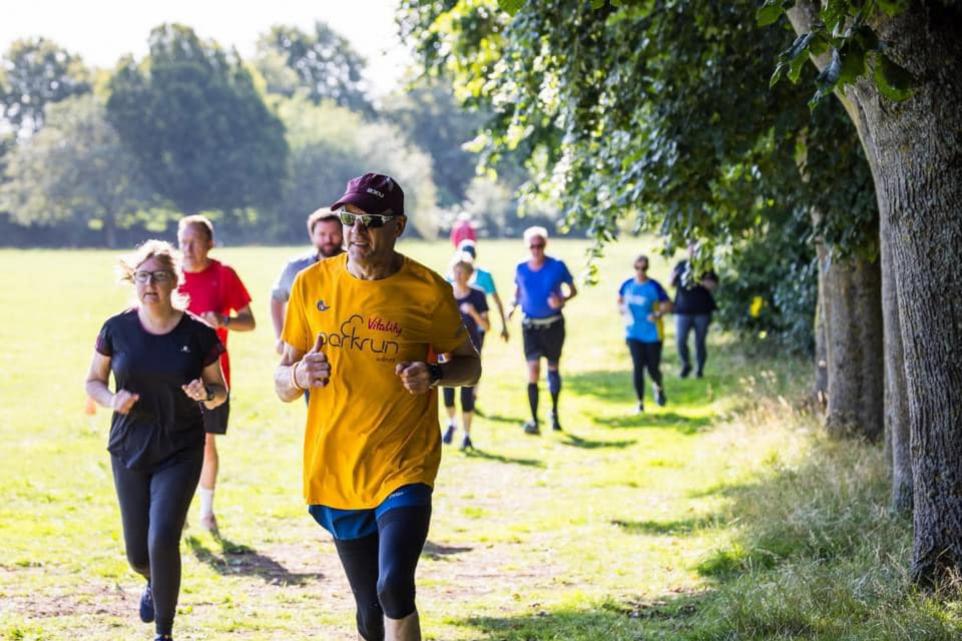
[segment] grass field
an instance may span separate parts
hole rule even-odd
[[[752,356],[727,336],[714,333],[706,378],[680,380],[670,332],[664,366],[669,404],[637,417],[614,293],[645,241],[614,244],[603,261],[601,285],[586,289],[569,305],[562,405],[565,433],[530,437],[519,428],[526,416],[525,379],[517,319],[508,345],[492,339],[487,343],[473,453],[446,449],[436,488],[432,528],[419,572],[419,606],[425,638],[445,641],[493,639],[506,641],[696,639],[959,639],[962,631],[959,601],[952,595],[924,596],[908,590],[903,572],[910,549],[909,525],[888,513],[882,452],[856,443],[826,443],[803,404],[808,366],[792,359]],[[83,380],[100,324],[129,301],[130,291],[113,283],[114,251],[0,251],[2,306],[0,376],[0,639],[149,639],[151,630],[135,617],[141,582],[126,565],[105,443],[109,414],[84,415]],[[235,266],[253,294],[258,330],[230,336],[234,383],[230,434],[221,441],[221,473],[216,503],[221,529],[219,538],[189,526],[182,547],[185,564],[176,639],[353,640],[353,604],[329,537],[308,517],[299,493],[303,403],[281,404],[273,394],[271,376],[275,358],[267,306],[268,287],[287,257],[301,248],[218,249],[214,255]],[[514,265],[524,251],[520,242],[482,242],[479,262],[491,269],[507,301]],[[400,250],[438,269],[446,265],[449,245],[403,242]],[[553,241],[548,251],[581,270],[584,242]],[[653,275],[666,283],[669,263],[652,253]]]

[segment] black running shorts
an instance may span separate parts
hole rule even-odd
[[[530,323],[526,318],[523,324],[523,344],[526,361],[538,361],[542,356],[550,362],[559,362],[565,338],[565,325],[563,317],[549,325],[543,326]]]

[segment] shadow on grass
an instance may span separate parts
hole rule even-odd
[[[566,431],[562,444],[583,449],[598,449],[602,448],[623,449],[636,443],[636,440],[625,440],[609,441],[585,439]]]
[[[687,416],[673,412],[665,412],[653,414],[641,414],[626,416],[595,417],[595,422],[601,425],[620,428],[670,428],[686,435],[694,434],[710,428],[712,424],[712,418],[703,416],[695,417]]]
[[[422,554],[423,556],[433,560],[438,560],[447,556],[451,556],[472,551],[473,547],[463,546],[447,546],[427,541],[424,546]]]
[[[718,527],[726,524],[716,515],[710,515],[669,521],[656,521],[652,520],[636,521],[613,520],[612,524],[621,528],[626,532],[633,534],[652,535],[686,535],[699,531]]]
[[[509,416],[498,414],[484,412],[484,413],[479,412],[476,410],[475,412],[477,416],[488,421],[513,424],[517,425],[520,427],[526,419],[521,417]]]
[[[488,638],[504,641],[554,641],[559,639],[583,641],[632,641],[651,638],[653,633],[666,633],[672,636],[656,638],[678,638],[671,633],[684,625],[684,620],[693,615],[698,609],[698,596],[685,595],[661,599],[649,600],[606,601],[588,609],[578,610],[569,608],[550,610],[542,609],[538,603],[529,603],[532,613],[511,617],[469,617],[459,624],[478,630]]]
[[[477,458],[496,462],[512,464],[538,468],[544,468],[545,464],[540,459],[511,457],[490,452],[473,448],[464,451],[464,455],[469,458]]]
[[[577,395],[595,398],[609,403],[622,403],[633,406],[637,401],[631,379],[631,372],[627,370],[597,370],[567,375],[563,378],[565,389]],[[725,388],[717,377],[702,379],[689,378],[681,380],[665,372],[663,381],[669,404],[684,407],[701,407],[711,404]],[[654,402],[649,389],[646,393],[646,402]]]
[[[222,575],[246,575],[259,577],[269,584],[288,586],[299,586],[325,578],[322,573],[292,573],[278,562],[248,546],[235,543],[214,533],[214,539],[221,546],[220,555],[207,548],[199,538],[193,535],[186,537],[186,542],[196,558]]]

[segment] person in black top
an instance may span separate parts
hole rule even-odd
[[[452,281],[453,293],[459,308],[464,326],[473,345],[480,352],[483,333],[489,331],[490,326],[486,296],[484,292],[467,284],[474,272],[470,254],[466,254],[452,265]],[[470,431],[474,410],[475,398],[473,386],[461,387],[462,424],[464,432],[461,449],[474,448],[470,436]],[[456,427],[455,390],[451,387],[443,387],[444,403],[448,417],[448,426],[442,438],[443,443],[448,444],[452,442]]]
[[[108,446],[120,506],[127,558],[132,568],[148,580],[140,601],[140,617],[145,622],[155,621],[156,640],[170,640],[181,576],[179,542],[186,514],[198,482],[203,461],[205,435],[201,404],[212,410],[228,397],[219,359],[225,349],[211,326],[185,311],[175,294],[181,276],[172,245],[151,239],[142,245],[130,256],[119,261],[122,279],[135,283],[137,305],[108,319],[100,330],[86,383],[87,394],[101,405],[113,410]],[[107,383],[112,372],[116,390],[111,392]]]
[[[695,332],[696,376],[702,378],[707,357],[706,339],[713,312],[716,306],[712,293],[718,284],[718,276],[710,270],[696,276],[690,263],[699,248],[694,242],[688,246],[689,259],[680,261],[673,270],[670,282],[676,289],[674,312],[676,320],[676,332],[677,348],[681,363],[680,378],[686,378],[692,371],[688,342],[689,334],[693,328]]]

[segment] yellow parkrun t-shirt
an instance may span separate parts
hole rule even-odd
[[[404,388],[394,369],[399,361],[433,361],[433,355],[452,351],[468,339],[449,283],[433,271],[406,256],[399,272],[380,280],[358,280],[346,270],[347,254],[323,260],[299,273],[292,286],[282,338],[285,342],[307,353],[321,333],[324,337],[323,351],[331,365],[331,379],[325,387],[311,389],[304,442],[303,481],[306,502],[341,509],[374,508],[400,486],[413,483],[433,485],[440,462],[441,450],[436,387],[425,394],[413,395]]]

